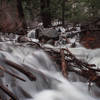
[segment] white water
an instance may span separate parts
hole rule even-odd
[[[36,50],[30,47],[24,45],[24,47],[16,46],[10,43],[0,43],[0,48],[4,49],[6,51],[0,51],[0,58],[3,59],[8,59],[15,62],[19,64],[24,64],[29,66],[28,69],[29,70],[37,77],[37,81],[36,82],[32,82],[25,76],[14,69],[11,68],[2,61],[0,61],[0,64],[11,71],[20,76],[26,80],[26,82],[23,82],[19,80],[15,79],[9,75],[8,74],[4,74],[5,77],[2,77],[0,80],[2,82],[6,85],[8,85],[8,88],[16,95],[19,100],[99,100],[99,98],[100,96],[98,95],[100,92],[99,88],[97,87],[93,84],[90,93],[88,90],[88,80],[85,79],[79,76],[74,73],[70,73],[69,76],[70,81],[66,80],[62,75],[58,68],[56,67],[54,62],[52,62],[46,54],[41,50]],[[76,48],[74,49],[70,48],[71,52],[75,54],[78,58],[82,58],[80,57],[83,56],[82,59],[89,62],[90,63],[95,63],[99,68],[100,60],[100,56],[98,55],[100,51],[100,49],[94,50],[89,50],[82,48]],[[3,95],[3,100],[7,100],[8,96],[6,96],[1,90],[0,92],[0,96]]]

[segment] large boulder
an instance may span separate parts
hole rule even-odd
[[[38,34],[38,38],[40,39],[41,38],[54,39],[58,40],[59,38],[60,32],[59,32],[55,29],[47,29],[41,30],[41,31],[37,29],[38,31],[35,33]]]

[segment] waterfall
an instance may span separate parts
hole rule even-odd
[[[83,78],[79,76],[74,73],[69,73],[69,75],[70,79],[68,80],[63,77],[60,71],[56,66],[54,62],[51,61],[51,60],[46,53],[42,50],[41,49],[37,50],[26,45],[27,44],[22,44],[22,46],[21,46],[18,44],[9,43],[4,42],[6,43],[0,43],[0,65],[4,67],[9,70],[9,71],[18,75],[26,80],[26,82],[23,82],[5,73],[2,74],[4,75],[0,75],[0,82],[4,84],[11,91],[16,95],[19,100],[99,100],[99,96],[95,95],[95,91],[98,94],[100,92],[99,88],[95,86],[95,84],[92,85],[92,87],[91,91],[88,91],[88,81]],[[12,61],[20,65],[26,65],[28,70],[36,76],[37,80],[35,81],[31,81],[24,75],[16,70],[5,64],[4,59],[7,59]],[[81,58],[88,61],[91,63],[94,57],[95,57],[95,60],[99,51],[100,50],[94,50],[96,51],[79,48],[76,49],[70,49],[72,53],[76,53],[76,56],[80,58],[82,57],[77,55],[79,54],[83,55],[83,58]],[[8,96],[4,94],[4,92],[0,90],[0,97],[1,97],[5,100],[9,99],[9,97]],[[95,55],[90,55],[93,53]],[[98,58],[98,62],[99,64],[99,60]],[[80,51],[82,52],[79,52]]]

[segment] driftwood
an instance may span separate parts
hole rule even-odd
[[[11,67],[16,69],[25,75],[32,81],[36,81],[36,77],[29,71],[26,69],[24,69],[26,68],[13,62],[9,60],[5,60],[6,65],[7,64]]]
[[[8,96],[12,98],[12,100],[19,100],[17,98],[9,89],[4,86],[0,84],[0,89],[4,91]]]

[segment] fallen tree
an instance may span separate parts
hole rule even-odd
[[[59,66],[63,66],[60,68],[62,71],[62,75],[63,73],[64,77],[68,77],[68,73],[71,72],[75,72],[75,73],[84,77],[87,79],[88,79],[89,83],[93,82],[97,84],[96,85],[100,86],[100,75],[97,73],[100,72],[100,69],[97,69],[95,64],[88,64],[87,62],[83,62],[83,61],[77,58],[76,57],[75,55],[70,52],[68,48],[66,49],[61,49],[62,52],[51,49],[45,50],[48,54],[49,56],[50,54],[51,59],[56,62]]]

